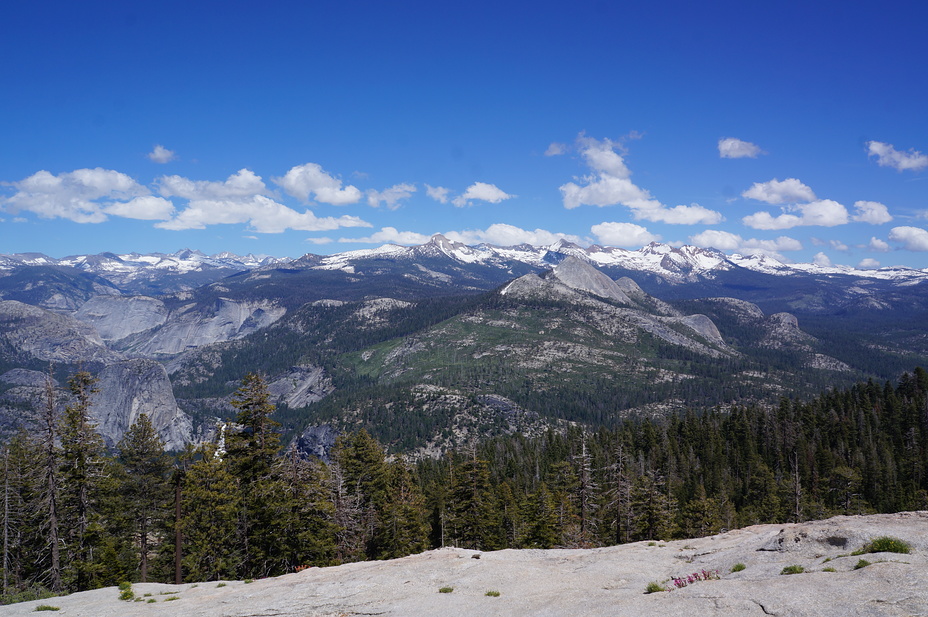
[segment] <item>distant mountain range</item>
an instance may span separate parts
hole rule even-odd
[[[765,256],[727,256],[717,250],[652,244],[635,251],[560,241],[550,246],[467,246],[437,235],[424,245],[405,247],[393,245],[326,256],[308,254],[297,259],[181,251],[171,254],[104,254],[53,259],[40,254],[0,255],[0,434],[28,424],[41,398],[42,374],[53,361],[61,383],[67,371],[83,365],[101,376],[99,429],[113,444],[140,412],[148,413],[171,448],[209,437],[218,418],[229,417],[228,397],[246,371],[260,371],[267,376],[288,432],[310,451],[319,449],[318,435],[329,441],[337,430],[366,425],[395,449],[435,451],[495,430],[533,432],[568,421],[605,425],[631,413],[650,414],[725,403],[769,403],[779,396],[803,393],[863,378],[889,379],[928,360],[928,269],[888,268],[873,270],[782,263]]]

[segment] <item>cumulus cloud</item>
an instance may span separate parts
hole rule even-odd
[[[159,144],[154,146],[153,150],[146,156],[152,161],[161,164],[168,163],[176,158],[175,152],[166,148]]]
[[[189,201],[188,206],[171,220],[156,224],[156,227],[172,230],[203,229],[208,225],[248,223],[251,230],[262,233],[279,233],[289,229],[308,231],[326,231],[346,227],[371,227],[371,224],[353,216],[331,217],[317,217],[310,211],[298,212],[263,195],[255,195],[248,197],[241,197],[233,199],[199,199]]]
[[[816,197],[812,189],[795,178],[788,178],[782,182],[776,179],[762,183],[754,183],[752,187],[743,192],[741,196],[775,205],[779,204],[814,201]]]
[[[323,245],[332,243],[334,240],[328,237],[312,237],[306,239],[307,242],[318,245]]]
[[[100,223],[108,219],[106,209],[118,203],[149,195],[150,191],[125,174],[113,170],[95,168],[77,170],[56,175],[44,170],[38,172],[21,181],[10,183],[18,191],[4,201],[5,207],[12,212],[27,211],[32,212],[43,218],[61,218],[80,223]]]
[[[718,141],[718,150],[721,158],[754,158],[763,153],[760,147],[755,144],[735,138],[723,138]]]
[[[426,243],[430,240],[430,236],[408,231],[400,231],[393,227],[384,227],[379,231],[374,233],[369,236],[361,238],[341,238],[337,241],[341,243],[389,244],[412,245],[418,245]]]
[[[352,185],[342,187],[342,181],[324,171],[321,166],[315,163],[308,163],[291,168],[283,177],[271,179],[290,195],[305,201],[311,198],[318,202],[333,205],[345,205],[357,203],[362,197],[361,191]]]
[[[159,193],[164,197],[178,197],[192,201],[199,200],[215,200],[249,198],[267,193],[267,188],[261,177],[250,170],[244,168],[229,176],[225,181],[196,181],[177,175],[163,176],[155,181]]]
[[[820,252],[813,256],[812,262],[816,265],[825,267],[829,267],[833,265],[831,260],[824,252]]]
[[[606,245],[627,248],[636,248],[661,240],[661,236],[649,232],[645,227],[631,223],[619,222],[604,222],[591,227],[591,231],[597,238],[599,242]]]
[[[566,144],[556,142],[552,142],[548,147],[544,153],[545,156],[555,156],[562,155],[566,153],[568,149]]]
[[[890,249],[890,245],[883,240],[875,237],[871,237],[870,241],[867,247],[871,250],[881,252],[888,252]]]
[[[845,224],[849,221],[849,215],[846,208],[841,204],[832,200],[818,200],[810,203],[797,205],[787,208],[787,212],[776,216],[764,211],[759,212],[743,217],[742,222],[751,228],[766,230],[776,230],[787,229],[799,226],[824,226],[828,227]],[[793,214],[789,212],[798,212],[798,214]]]
[[[877,156],[877,163],[881,166],[891,167],[900,171],[910,170],[915,171],[928,167],[928,156],[918,151],[911,149],[907,152],[896,150],[893,145],[876,141],[869,141],[867,144],[869,157]]]
[[[373,207],[378,207],[382,202],[391,210],[397,209],[401,200],[407,199],[417,190],[414,184],[404,183],[395,185],[382,191],[368,190],[367,195],[368,204]]]
[[[159,223],[155,227],[172,230],[203,229],[208,225],[247,223],[252,230],[263,233],[279,233],[289,229],[308,231],[324,231],[347,227],[370,227],[370,224],[355,216],[329,217],[318,217],[311,211],[298,211],[277,202],[268,196],[268,190],[261,177],[246,169],[242,169],[222,181],[196,181],[176,175],[161,177],[155,182],[162,197],[176,197],[188,200],[187,206],[170,220]]]
[[[765,240],[753,238],[745,239],[737,234],[720,230],[707,230],[690,237],[690,242],[697,246],[714,248],[726,252],[736,252],[742,254],[760,254],[767,255],[782,260],[781,252],[802,250],[803,246],[799,240],[786,236],[781,236],[772,240]]]
[[[631,209],[636,219],[677,224],[714,224],[723,220],[721,214],[698,205],[681,205],[669,208],[651,196],[648,191],[637,186],[630,179],[631,174],[622,157],[616,150],[620,145],[607,139],[598,140],[581,135],[577,140],[582,156],[593,173],[580,179],[580,183],[570,182],[560,186],[564,206],[570,210],[583,205],[592,205],[601,207],[621,204]]]
[[[880,267],[880,262],[872,258],[865,258],[859,263],[857,267],[863,269],[875,269]]]
[[[127,218],[141,220],[152,220],[163,221],[171,218],[175,211],[174,204],[169,200],[159,197],[149,195],[135,198],[128,202],[117,202],[103,208],[106,214]]]
[[[904,249],[912,251],[928,251],[928,231],[922,228],[908,226],[894,227],[889,234],[889,239],[894,242],[901,244]]]
[[[577,243],[582,242],[579,237],[567,234],[550,232],[542,229],[526,230],[508,224],[496,223],[484,230],[447,231],[444,235],[451,240],[470,245],[484,243],[500,246],[513,246],[526,243],[536,246],[543,246],[552,244],[559,240],[565,240]]]
[[[494,185],[482,182],[475,182],[462,194],[456,197],[452,201],[453,205],[457,207],[464,207],[470,205],[470,201],[475,200],[483,201],[491,203],[499,203],[504,200],[512,198],[514,196],[506,193]]]
[[[450,189],[443,187],[434,187],[426,184],[426,193],[430,198],[443,204],[447,203],[449,200],[448,196],[450,192]]]
[[[889,214],[888,209],[885,205],[879,202],[869,201],[857,201],[854,205],[856,213],[853,217],[853,221],[869,223],[877,225],[892,221],[893,217]]]

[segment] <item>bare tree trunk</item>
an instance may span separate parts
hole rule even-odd
[[[44,417],[45,429],[44,449],[45,455],[45,489],[47,493],[48,529],[48,542],[50,546],[51,559],[50,574],[52,591],[58,592],[62,591],[62,582],[60,560],[60,549],[58,515],[58,453],[56,448],[57,430],[57,417],[55,392],[51,374],[52,370],[49,366],[49,373],[46,378],[45,390],[46,400]]]
[[[182,539],[181,516],[181,477],[179,473],[175,485],[175,584],[182,584]]]

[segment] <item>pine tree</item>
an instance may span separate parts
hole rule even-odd
[[[291,447],[287,456],[279,460],[277,473],[284,488],[284,507],[274,527],[280,530],[280,536],[286,540],[281,548],[282,567],[286,572],[301,566],[325,566],[334,564],[336,559],[336,515],[329,471],[322,462],[305,460],[300,457],[295,447]]]
[[[117,445],[119,459],[124,467],[125,475],[119,489],[120,500],[124,513],[130,519],[138,547],[139,580],[147,583],[149,558],[153,533],[161,527],[169,516],[169,504],[171,489],[168,478],[171,467],[169,458],[164,451],[163,444],[146,414],[141,414]]]
[[[186,581],[217,580],[223,578],[234,578],[238,576],[241,559],[241,552],[238,540],[238,529],[241,498],[237,480],[231,472],[229,463],[217,456],[215,446],[209,443],[200,449],[201,458],[190,466],[183,478],[181,510],[182,514],[181,525],[183,541],[183,564]]]
[[[275,429],[280,425],[270,417],[276,407],[272,404],[265,380],[257,374],[251,373],[245,376],[231,403],[238,411],[235,430],[226,436],[227,456],[231,470],[239,481],[240,497],[239,535],[243,560],[241,572],[242,576],[248,578],[267,576],[274,570],[273,562],[279,557],[278,546],[279,538],[275,535],[273,525],[275,511],[283,507],[278,498],[281,494],[281,488],[270,475],[275,457],[279,450],[279,435]]]
[[[49,586],[52,591],[57,593],[63,590],[62,572],[60,551],[59,516],[60,454],[58,443],[59,435],[59,419],[54,382],[51,375],[52,370],[50,366],[45,383],[45,398],[42,416],[42,430],[39,444],[42,458],[39,470],[41,491],[40,502],[46,530],[49,559],[48,568]]]
[[[89,372],[79,371],[69,379],[69,388],[74,400],[66,409],[61,429],[62,463],[62,503],[64,515],[61,520],[67,527],[69,586],[78,591],[93,588],[98,582],[99,564],[94,562],[94,549],[101,539],[101,521],[98,509],[103,472],[105,447],[102,439],[96,431],[90,413],[90,403],[96,381]]]
[[[522,512],[522,518],[525,522],[522,535],[519,540],[519,546],[525,548],[550,548],[556,546],[561,540],[560,526],[558,518],[558,514],[554,498],[543,481],[536,491],[526,499]]]
[[[375,540],[378,559],[390,559],[420,552],[426,549],[428,534],[423,496],[418,486],[414,481],[407,467],[401,461],[389,464],[387,481],[388,487],[387,496],[379,516],[380,524]]]
[[[499,524],[495,496],[490,481],[488,462],[477,458],[475,451],[468,460],[456,468],[449,501],[449,517],[450,539],[456,546],[481,550],[493,550],[499,546]]]

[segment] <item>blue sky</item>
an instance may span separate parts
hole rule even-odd
[[[55,257],[96,252],[171,252],[182,248],[289,256],[338,252],[393,242],[415,244],[438,232],[470,244],[548,244],[559,238],[636,249],[651,241],[717,247],[729,253],[767,252],[786,261],[928,268],[928,80],[926,76],[928,4],[921,2],[652,2],[475,2],[455,4],[419,2],[20,2],[4,9],[4,36],[0,38],[0,253],[38,251]]]

